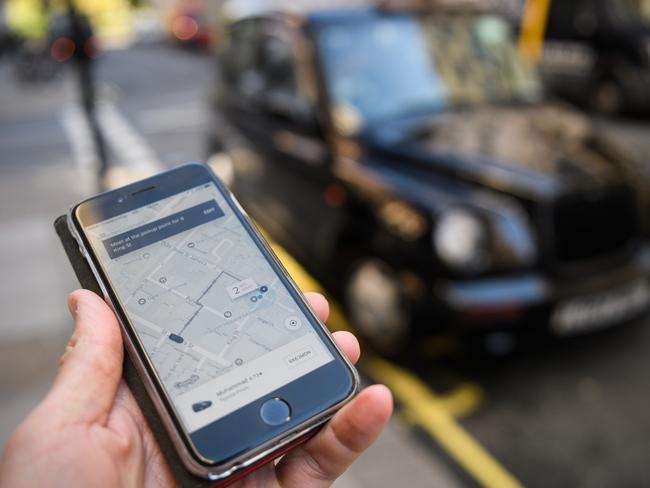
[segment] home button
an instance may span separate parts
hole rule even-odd
[[[267,425],[274,426],[278,426],[288,421],[291,416],[291,409],[287,402],[279,398],[273,398],[263,403],[260,409],[260,415],[262,419]]]

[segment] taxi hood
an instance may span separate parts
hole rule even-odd
[[[395,131],[395,127],[382,127],[368,133],[369,149],[380,150],[388,160],[400,165],[409,164],[440,173],[445,173],[462,180],[525,196],[549,197],[575,190],[602,187],[622,182],[621,162],[604,149],[588,118],[563,105],[540,105],[536,106],[488,106],[453,112],[447,112],[405,129]]]

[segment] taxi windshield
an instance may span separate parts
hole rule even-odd
[[[508,25],[498,17],[485,15],[481,16],[442,15],[426,16],[393,14],[389,15],[375,15],[324,23],[316,32],[327,84],[333,105],[351,107],[368,124],[414,115],[434,112],[445,108],[492,103],[509,103],[538,100],[539,86],[531,68],[520,58],[512,41]]]

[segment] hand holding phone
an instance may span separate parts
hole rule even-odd
[[[69,221],[81,248],[120,321],[127,350],[141,374],[187,468],[198,475],[221,480],[268,459],[301,442],[353,396],[358,382],[354,371],[230,193],[201,165],[187,165],[147,180],[84,201],[72,210]]]
[[[75,320],[75,334],[62,360],[55,384],[43,401],[21,425],[8,442],[0,464],[0,487],[25,486],[124,486],[134,481],[143,486],[176,486],[175,481],[135,400],[121,380],[122,344],[119,327],[113,313],[103,301],[91,292],[80,290],[71,295],[69,304]],[[285,456],[277,465],[268,464],[242,480],[242,485],[298,487],[326,486],[342,473],[357,456],[359,451],[369,445],[381,431],[390,414],[391,401],[389,393],[382,387],[376,386],[363,391],[312,439]],[[335,333],[335,339],[353,361],[359,356],[358,344],[349,333]],[[327,304],[319,295],[307,295],[322,321],[326,319]],[[323,467],[324,472],[312,471],[317,466]]]

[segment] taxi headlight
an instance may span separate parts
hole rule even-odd
[[[488,248],[488,231],[483,221],[468,210],[460,209],[450,209],[443,213],[438,220],[433,233],[433,246],[440,260],[449,267],[462,272],[480,272],[486,269],[490,262],[490,254]]]

